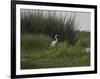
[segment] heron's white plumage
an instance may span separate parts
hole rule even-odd
[[[55,39],[57,40],[52,41],[52,42],[49,47],[49,48],[54,47],[55,47],[55,46],[58,41],[57,36],[59,35],[55,35]]]
[[[51,47],[55,47],[55,46],[57,42],[58,41],[52,41],[52,42],[49,48]]]

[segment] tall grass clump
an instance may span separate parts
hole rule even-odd
[[[21,40],[21,49],[24,50],[32,51],[33,50],[37,50],[48,49],[49,45],[51,42],[51,38],[48,37],[48,36],[40,34],[34,35],[29,34],[25,35],[26,34],[22,35]]]
[[[51,11],[34,10],[27,10],[25,11],[21,11],[21,30],[22,34],[41,34],[39,33],[47,35],[51,38],[54,39],[55,34],[58,34],[60,36],[59,41],[63,41],[67,40],[70,44],[74,45],[78,39],[77,34],[78,26],[76,26],[75,21],[75,16],[68,16],[64,14],[63,16],[63,12]]]

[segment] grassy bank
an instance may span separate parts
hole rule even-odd
[[[42,34],[34,35],[28,34],[24,34],[26,35],[22,35],[21,40],[21,68],[24,69],[28,69],[41,68],[45,68],[60,67],[67,67],[86,66],[90,65],[90,53],[86,53],[85,50],[83,53],[82,50],[84,49],[84,45],[83,47],[81,43],[83,42],[81,42],[78,43],[74,46],[70,45],[67,41],[59,42],[57,43],[56,47],[52,48],[49,48],[49,46],[52,41],[52,39],[47,36]]]

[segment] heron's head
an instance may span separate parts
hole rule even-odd
[[[55,38],[58,38],[60,36],[57,34],[56,33]]]

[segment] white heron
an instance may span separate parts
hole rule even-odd
[[[55,38],[54,42],[53,40],[52,42],[49,47],[49,48],[54,47],[55,47],[55,46],[58,41],[58,37],[57,39],[58,35],[56,33]]]
[[[90,53],[90,48],[88,48],[90,47],[86,48],[83,50],[82,51],[83,53],[84,51],[88,53],[89,51]]]
[[[87,52],[90,52],[90,48],[88,47],[89,48],[85,48],[86,53]]]

